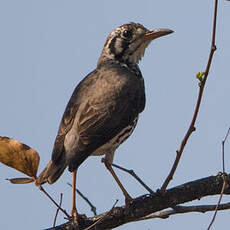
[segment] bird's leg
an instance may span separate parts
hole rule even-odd
[[[73,177],[72,192],[72,197],[73,195],[72,199],[73,197],[72,202],[72,209],[71,213],[73,218],[73,220],[77,222],[78,218],[78,214],[76,208],[76,171],[74,171],[73,173]]]
[[[125,201],[126,205],[129,205],[132,200],[133,200],[131,196],[128,193],[124,187],[121,183],[117,176],[112,168],[111,164],[106,157],[103,160],[104,163],[106,168],[107,168],[112,175],[115,180],[122,191],[125,197]]]

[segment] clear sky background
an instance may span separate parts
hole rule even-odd
[[[191,119],[198,92],[198,81],[195,76],[197,72],[204,71],[209,53],[214,1],[208,0],[199,1],[159,0],[146,1],[124,0],[109,1],[105,0],[96,1],[24,0],[0,0],[0,7],[0,122],[0,135],[14,138],[36,149],[40,155],[39,173],[49,160],[59,124],[66,105],[75,87],[84,76],[94,69],[107,36],[116,27],[131,21],[138,22],[150,29],[162,27],[173,29],[175,33],[152,42],[148,48],[140,66],[145,79],[147,99],[146,109],[141,115],[138,125],[133,135],[117,150],[114,162],[124,167],[133,169],[147,184],[155,190],[161,186],[171,167],[179,144],[187,129]],[[196,126],[197,130],[192,134],[170,187],[221,172],[221,142],[230,124],[230,73],[229,69],[230,51],[230,3],[226,1],[219,1],[217,37],[217,47]],[[54,206],[33,184],[23,185],[11,185],[5,178],[24,176],[17,171],[0,164],[0,211],[1,215],[0,229],[40,229],[52,226],[56,210]],[[97,212],[101,213],[111,208],[115,201],[119,199],[118,205],[124,205],[124,197],[98,157],[90,157],[80,167],[77,182],[78,187],[92,202],[97,208]],[[206,229],[213,214],[195,214],[176,215],[164,220],[155,219],[126,225],[116,228],[121,230],[146,229]],[[57,202],[63,192],[63,208],[70,212],[71,206],[71,189],[67,184],[73,178],[67,170],[54,186],[44,185]],[[147,193],[134,179],[122,172],[116,171],[133,198]],[[218,213],[213,229],[225,229],[229,221],[229,211],[223,211]],[[88,216],[92,215],[89,206],[78,197],[78,211]],[[218,197],[203,198],[195,204],[216,204]],[[226,168],[229,173],[230,166],[229,141],[226,145]],[[60,213],[57,224],[64,223],[63,216]],[[226,196],[225,201],[230,200]]]

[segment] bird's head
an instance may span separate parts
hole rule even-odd
[[[106,41],[100,58],[98,64],[105,60],[113,60],[130,65],[136,65],[141,59],[144,54],[146,48],[152,40],[162,36],[167,35],[174,31],[167,29],[155,29],[151,31],[145,28],[143,25],[131,22],[132,23],[121,25],[123,26],[118,27],[111,32],[108,37]]]

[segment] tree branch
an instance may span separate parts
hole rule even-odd
[[[60,196],[60,200],[59,207],[57,209],[54,220],[53,229],[55,227],[57,218],[60,208],[62,204],[62,199],[63,195],[61,192]]]
[[[187,131],[181,143],[179,148],[176,152],[176,157],[170,172],[164,182],[161,188],[161,193],[164,193],[170,181],[172,180],[180,160],[182,154],[188,140],[191,135],[195,130],[195,123],[197,118],[201,103],[205,85],[208,76],[212,61],[214,53],[216,50],[215,38],[216,36],[216,30],[217,10],[218,0],[215,0],[215,4],[214,11],[213,21],[212,38],[210,51],[208,60],[204,74],[204,77],[200,79],[199,90],[198,96],[195,108],[191,122]]]
[[[225,143],[228,137],[230,130],[230,128],[229,128],[223,141],[222,142],[222,164],[223,170],[222,172],[223,182],[224,180],[221,193],[216,207],[215,212],[211,221],[207,229],[208,230],[210,230],[212,225],[214,222],[217,214],[218,208],[222,199],[223,193],[225,189],[226,184],[226,180],[225,163]]]
[[[195,212],[204,213],[211,211],[215,211],[216,207],[217,207],[216,204],[214,205],[203,205],[185,206],[181,206],[179,205],[177,206],[173,209],[165,210],[156,212],[139,219],[140,221],[148,219],[152,219],[157,218],[165,219],[171,216],[172,215],[178,214]],[[223,204],[222,204],[218,206],[218,210],[225,210],[230,209],[230,202],[227,203]]]
[[[108,229],[112,229],[127,223],[137,221],[146,216],[159,211],[169,208],[174,207],[177,205],[191,201],[199,199],[206,196],[216,195],[221,193],[223,182],[222,176],[218,174],[217,176],[212,176],[204,178],[183,184],[179,186],[166,190],[166,191],[163,197],[161,194],[148,195],[144,195],[137,198],[127,207],[126,206],[116,207],[112,210],[111,214],[101,221],[96,227],[97,230]],[[79,220],[79,225],[80,229],[84,229],[91,225],[103,216],[106,213],[102,213],[102,214],[89,218]],[[56,230],[65,230],[76,229],[70,221],[66,223],[61,225],[54,228]],[[226,177],[226,185],[225,189],[224,194],[230,194],[230,173]]]
[[[136,176],[138,175],[134,172],[135,171],[131,169],[127,169],[125,168],[120,166],[113,163],[111,165],[125,172],[126,172],[136,179],[150,194],[154,194],[153,190],[148,187],[143,181],[144,180],[141,180],[139,176]]]

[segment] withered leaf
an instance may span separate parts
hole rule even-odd
[[[33,178],[14,178],[10,179],[6,179],[9,181],[14,184],[25,184],[34,182],[36,180]]]
[[[31,177],[36,177],[37,172],[40,158],[38,154],[35,150],[24,144],[14,139],[13,139],[6,137],[0,137],[0,162],[21,172]]]

